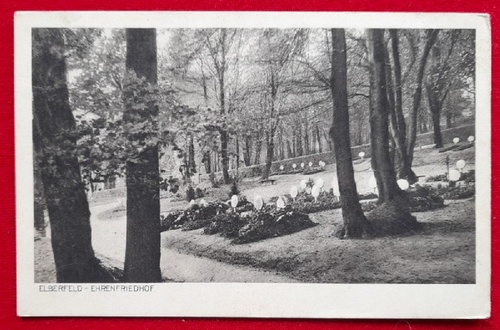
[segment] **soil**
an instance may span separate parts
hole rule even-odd
[[[447,207],[434,211],[415,214],[418,221],[424,225],[422,231],[415,235],[356,240],[338,240],[333,234],[342,221],[340,210],[327,211],[310,215],[311,220],[320,225],[293,234],[243,245],[235,245],[220,236],[204,235],[201,230],[186,233],[178,230],[166,232],[162,247],[231,264],[248,265],[267,270],[273,270],[302,282],[337,283],[475,283],[475,228],[474,199],[455,201],[446,201]]]

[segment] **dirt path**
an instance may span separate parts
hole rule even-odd
[[[174,250],[165,247],[163,242],[161,250],[161,257],[160,266],[163,274],[171,280],[178,282],[229,282],[237,280],[239,282],[294,282],[294,280],[281,276],[269,271],[263,271],[250,267],[227,264],[206,258],[193,256],[179,253]],[[96,215],[109,209],[115,208],[119,203],[111,203],[103,205],[99,205],[91,207],[91,211],[92,239],[94,250],[99,254],[123,263],[125,258],[126,230],[126,222],[124,217],[107,220],[98,219]],[[162,236],[162,241],[166,240],[165,233]]]

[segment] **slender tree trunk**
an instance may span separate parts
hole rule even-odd
[[[138,155],[136,159],[129,160],[126,167],[127,205],[127,237],[125,259],[124,281],[129,282],[161,282],[160,259],[160,229],[159,170],[158,147],[148,147]],[[127,70],[134,72],[138,78],[144,78],[149,84],[157,84],[157,78],[156,29],[126,29],[126,36],[127,43],[126,64]],[[158,110],[154,105],[144,109],[137,110],[134,106],[134,94],[138,91],[123,92],[126,106],[124,120],[132,124],[142,122],[157,114]],[[128,140],[142,142],[143,137],[131,135]]]
[[[203,161],[205,168],[206,173],[208,174],[212,173],[211,159],[211,155],[210,151],[205,151],[203,157]]]
[[[240,154],[239,139],[237,135],[235,140],[236,148],[236,176],[237,178],[239,173],[240,159]]]
[[[425,44],[419,64],[417,73],[416,82],[416,88],[413,97],[412,110],[411,108],[409,127],[409,133],[407,145],[407,151],[408,159],[411,165],[413,159],[413,154],[416,141],[417,131],[417,125],[418,113],[420,105],[421,100],[422,88],[422,83],[426,65],[428,56],[432,47],[437,39],[438,30],[428,30],[426,35]]]
[[[37,165],[42,183],[51,226],[51,233],[57,282],[66,283],[107,282],[117,281],[115,277],[105,268],[95,256],[91,241],[90,211],[77,157],[76,147],[75,121],[70,108],[66,76],[67,70],[64,55],[64,38],[61,29],[32,29],[32,57],[33,115],[33,131]]]
[[[316,123],[316,137],[318,144],[318,152],[321,153],[323,152],[321,137],[320,131],[318,126]]]
[[[190,175],[191,175],[196,172],[195,152],[194,143],[194,139],[192,135],[191,135],[189,139],[189,163]]]
[[[305,124],[304,135],[304,151],[305,155],[309,155],[310,153],[310,149],[309,132],[309,126],[306,120]]]
[[[220,108],[220,112],[221,116],[225,115],[226,111],[225,106],[225,79],[226,57],[226,51],[225,47],[226,41],[226,29],[221,29],[222,36],[221,45],[221,63],[218,71],[219,75],[219,88]],[[229,168],[228,145],[229,136],[227,131],[223,129],[220,130],[221,150],[222,169],[223,175],[223,180],[225,184],[230,184]]]
[[[245,166],[250,166],[251,164],[251,145],[252,147],[251,140],[251,136],[247,135],[245,137],[244,143],[245,142],[244,146],[244,150],[243,155]]]
[[[292,147],[293,148],[291,144],[290,145],[290,140],[287,140],[286,142],[287,154],[287,158],[293,158],[293,154],[292,149],[293,151]]]
[[[300,122],[298,126],[297,143],[297,147],[296,156],[299,157],[305,154],[304,153],[302,142],[302,127]]]
[[[262,179],[268,179],[270,174],[274,152],[274,134],[268,133],[266,133],[266,161],[264,169],[262,176]]]
[[[408,156],[408,152],[406,142],[406,124],[403,112],[402,103],[403,103],[402,92],[402,87],[401,68],[399,52],[399,39],[397,30],[390,30],[391,38],[392,57],[394,64],[394,84],[392,84],[394,90],[391,92],[393,104],[392,110],[390,116],[391,132],[393,133],[394,143],[397,153],[398,165],[398,177],[407,180],[411,183],[415,183],[418,179],[411,167],[411,163]],[[391,78],[390,70],[387,70],[389,73],[388,77]]]
[[[372,157],[372,165],[377,183],[379,194],[379,202],[382,203],[392,200],[403,193],[402,192],[396,182],[396,177],[390,156],[389,147],[389,137],[388,122],[389,116],[386,86],[387,86],[386,77],[383,34],[383,30],[368,30],[367,37],[369,48],[369,59],[371,63],[371,72],[370,87],[371,91],[370,106],[371,113],[370,118]]]
[[[260,164],[262,144],[262,140],[261,138],[257,138],[256,146],[255,150],[254,165],[256,165]],[[262,129],[261,132],[262,134]]]
[[[446,128],[448,129],[453,127],[452,118],[452,112],[448,110],[446,113]]]
[[[353,167],[350,142],[347,84],[346,46],[344,29],[331,29],[333,52],[332,50],[331,73],[331,91],[333,98],[333,121],[330,133],[334,145],[337,168],[337,175],[339,186],[343,219],[343,227],[337,234],[342,238],[364,237],[371,232],[371,225],[366,219],[363,213],[359,202]]]

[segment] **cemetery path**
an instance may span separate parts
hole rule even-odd
[[[177,282],[234,282],[236,278],[238,282],[260,282],[271,283],[296,282],[298,281],[279,275],[274,272],[261,270],[247,266],[232,265],[206,258],[180,253],[175,250],[168,248],[162,242],[160,266],[164,277],[165,276],[170,280]],[[96,253],[117,261],[122,267],[125,257],[126,231],[126,222],[124,217],[105,220],[99,219],[96,215],[109,209],[115,208],[120,204],[116,203],[109,203],[104,205],[91,206],[92,243]],[[164,232],[162,235],[162,241],[166,240]]]

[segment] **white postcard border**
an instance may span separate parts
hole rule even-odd
[[[487,318],[490,312],[491,232],[490,218],[491,140],[491,46],[489,16],[483,14],[407,13],[247,12],[18,12],[15,16],[15,127],[16,161],[17,301],[19,316],[194,316],[312,318]],[[82,284],[82,292],[40,292],[38,284],[34,283],[34,263],[33,192],[31,110],[31,27],[150,27],[163,28],[240,27],[244,28],[287,27],[321,28],[330,27],[359,28],[476,28],[476,177],[476,284],[272,284],[238,283],[154,283],[151,292],[91,292],[91,284]]]

